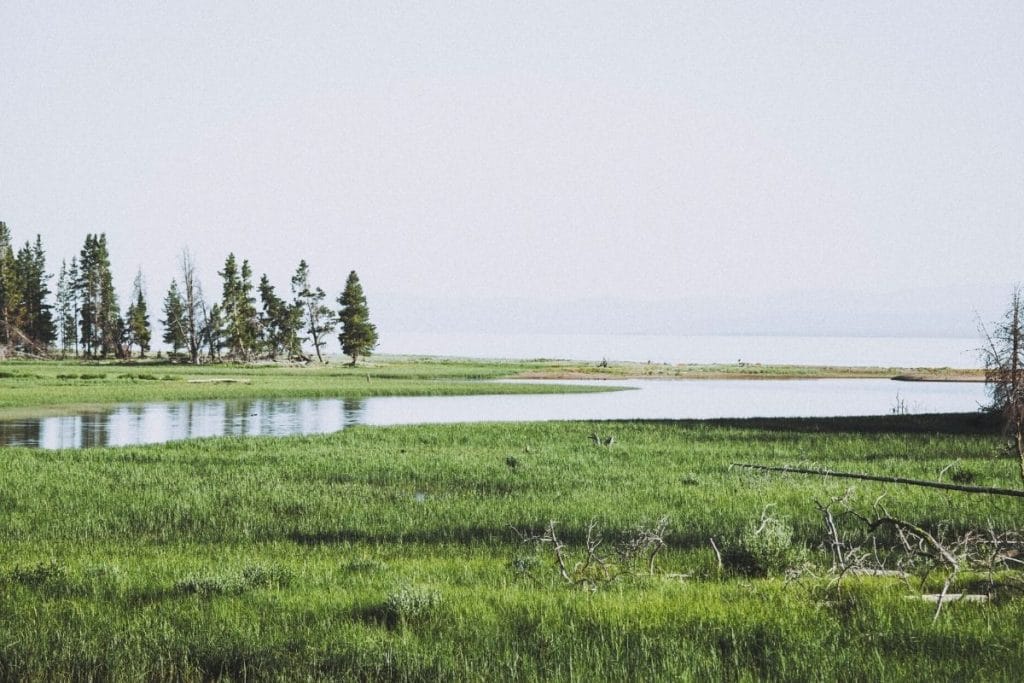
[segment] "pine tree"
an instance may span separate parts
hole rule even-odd
[[[259,317],[255,308],[255,300],[252,295],[253,290],[252,271],[247,260],[243,260],[240,270],[233,252],[226,259],[224,270],[219,272],[223,281],[222,288],[221,313],[224,321],[223,330],[224,341],[232,357],[245,360],[250,359],[255,353],[259,338]]]
[[[75,355],[79,356],[79,338],[77,322],[79,316],[81,303],[78,290],[76,286],[79,276],[78,258],[73,256],[67,273],[67,286],[68,290],[67,297],[69,301],[70,315],[62,318],[61,323],[65,339],[72,339]]]
[[[140,358],[145,358],[146,352],[150,349],[151,333],[151,326],[148,315],[148,307],[145,299],[144,284],[141,272],[139,270],[133,283],[133,301],[130,305],[127,314],[127,321],[130,343],[138,346]]]
[[[295,305],[291,305],[276,295],[275,290],[266,274],[263,274],[258,287],[262,306],[261,324],[264,335],[264,342],[267,353],[273,359],[282,354],[292,358],[302,354],[298,334],[302,324],[302,309]]]
[[[186,332],[188,325],[186,320],[185,307],[176,280],[172,280],[167,295],[164,301],[163,308],[164,319],[160,320],[164,328],[163,342],[171,345],[173,354],[177,354],[179,350],[187,346]]]
[[[344,291],[337,300],[341,307],[339,314],[342,329],[338,337],[343,353],[352,358],[352,366],[356,365],[358,357],[368,357],[377,344],[378,338],[375,326],[369,322],[369,313],[365,296],[357,275],[355,271],[350,271]]]
[[[224,345],[222,331],[224,327],[224,323],[220,305],[215,302],[206,316],[206,324],[202,327],[201,336],[208,349],[210,360],[213,361],[219,360],[221,350]]]
[[[337,324],[333,311],[323,303],[326,298],[326,293],[319,287],[313,289],[309,283],[309,269],[307,263],[302,259],[292,280],[292,291],[295,298],[295,306],[303,312],[304,324],[314,346],[315,352],[319,361],[324,362],[321,350],[326,344],[326,337],[335,329]]]
[[[92,357],[94,348],[98,346],[95,335],[99,285],[95,280],[95,270],[93,263],[95,256],[94,238],[92,234],[87,234],[84,245],[79,255],[79,268],[78,277],[75,282],[76,295],[80,302],[79,313],[79,335],[83,348],[83,352],[86,357]]]
[[[41,236],[37,235],[35,242],[30,249],[26,259],[27,270],[25,281],[26,303],[29,310],[30,321],[28,327],[28,335],[40,349],[49,349],[57,340],[57,330],[53,318],[53,308],[49,301],[50,291],[48,282],[53,275],[46,273],[45,256]]]
[[[13,338],[11,327],[14,323],[15,316],[21,305],[21,300],[15,265],[15,256],[12,245],[10,230],[4,222],[0,221],[0,345],[8,345]]]
[[[56,329],[59,339],[59,346],[63,356],[73,351],[77,356],[78,348],[78,304],[76,284],[78,277],[77,259],[73,257],[69,266],[66,261],[62,261],[57,287],[56,300]]]
[[[80,254],[79,267],[79,275],[76,288],[81,301],[80,314],[81,339],[87,356],[101,355],[105,356],[119,348],[118,339],[117,320],[119,316],[116,294],[113,287],[108,248],[105,234],[94,235],[88,234]]]
[[[98,320],[101,338],[101,353],[105,356],[112,352],[117,353],[121,346],[119,323],[120,314],[115,291],[113,285],[106,235],[101,233],[97,242],[97,259],[98,279],[100,287],[100,293],[98,313]]]

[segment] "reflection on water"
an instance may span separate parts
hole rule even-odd
[[[987,399],[981,383],[901,383],[888,380],[690,380],[682,381],[626,380],[599,384],[631,387],[638,391],[574,394],[496,395],[433,397],[383,397],[364,399],[281,399],[128,404],[85,414],[0,421],[0,446],[25,446],[52,449],[156,443],[199,437],[309,434],[333,432],[355,424],[382,425],[498,421],[720,418],[867,415],[886,415],[899,405],[914,413],[975,411]]]
[[[336,431],[361,421],[363,401],[359,399],[319,399],[273,400],[209,401],[166,403],[125,404],[110,409],[78,415],[54,416],[0,421],[0,445],[39,447],[48,449],[157,443],[200,437],[278,435],[320,433]]]

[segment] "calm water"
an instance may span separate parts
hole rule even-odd
[[[734,336],[494,334],[392,334],[382,342],[379,351],[385,353],[480,358],[530,359],[534,358],[573,359],[596,361],[606,358],[610,360],[668,363],[733,363],[739,360],[750,363],[895,367],[943,367],[966,368],[979,367],[978,348],[982,345],[979,338]]]
[[[678,381],[632,380],[605,382],[601,385],[629,386],[634,390],[586,394],[498,395],[491,396],[222,401],[128,404],[85,414],[0,421],[0,445],[40,447],[49,449],[149,443],[227,435],[283,435],[333,432],[355,424],[382,425],[465,422],[594,419],[654,419],[868,415],[889,414],[900,401],[912,413],[975,411],[985,400],[984,384],[976,383],[907,383],[884,380],[696,380]]]

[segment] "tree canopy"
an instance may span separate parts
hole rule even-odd
[[[369,320],[369,312],[365,296],[356,271],[350,271],[344,290],[337,300],[340,305],[339,318],[342,328],[338,337],[343,353],[352,358],[351,365],[355,366],[359,357],[368,357],[376,346],[378,340],[376,328]]]
[[[189,362],[197,363],[228,358],[245,362],[258,358],[307,360],[302,345],[310,343],[318,360],[326,362],[325,349],[332,333],[342,324],[338,338],[344,353],[355,361],[370,354],[377,344],[376,328],[370,323],[365,297],[355,271],[351,272],[340,297],[340,313],[327,305],[328,292],[311,282],[309,263],[301,260],[290,282],[291,300],[280,295],[265,273],[254,286],[254,272],[248,260],[229,253],[220,272],[222,296],[208,306],[192,254],[186,249],[180,254],[179,273],[171,281],[162,302],[159,339],[170,348],[173,357],[184,351]],[[120,310],[114,285],[107,236],[102,233],[88,233],[79,251],[61,262],[53,293],[41,236],[15,250],[10,228],[0,221],[0,351],[41,355],[57,352],[93,358],[145,356],[152,350],[153,328],[141,270],[134,278],[126,310]]]

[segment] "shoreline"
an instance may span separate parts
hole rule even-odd
[[[813,379],[888,379],[907,382],[985,382],[985,372],[980,369],[950,368],[886,368],[843,366],[786,365],[699,365],[695,364],[669,365],[653,365],[634,363],[609,363],[605,366],[585,365],[559,361],[551,363],[552,367],[526,370],[511,377],[517,379],[584,380],[649,379],[684,380],[748,380]]]

